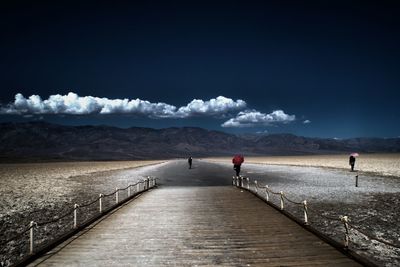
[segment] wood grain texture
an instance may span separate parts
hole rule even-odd
[[[32,264],[42,266],[360,266],[358,264],[272,208],[248,192],[242,192],[236,188],[227,186],[216,186],[214,187],[169,187],[152,190],[114,212],[73,240],[67,242]]]

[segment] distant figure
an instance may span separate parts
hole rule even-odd
[[[241,155],[235,155],[232,160],[232,162],[234,165],[233,169],[236,171],[236,176],[239,176],[240,175],[240,171],[241,165],[244,161],[244,157]]]
[[[356,159],[353,155],[350,155],[349,160],[349,164],[351,167],[351,171],[354,171],[354,167]]]
[[[192,167],[192,159],[191,155],[188,159],[189,169],[193,168]]]

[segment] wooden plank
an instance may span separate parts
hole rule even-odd
[[[49,266],[166,266],[170,265],[177,266],[311,266],[359,266],[359,264],[344,255],[249,193],[240,191],[232,187],[168,187],[153,190],[115,212],[63,248],[54,249],[49,255],[38,260],[32,265]]]

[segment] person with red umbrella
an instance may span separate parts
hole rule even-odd
[[[232,162],[234,165],[234,167],[233,167],[236,172],[236,176],[239,176],[240,172],[241,165],[244,161],[244,159],[243,155],[240,155],[238,154],[233,157]]]
[[[357,153],[351,153],[349,159],[349,164],[351,167],[351,171],[354,171],[354,167],[357,155],[358,156],[360,155]]]

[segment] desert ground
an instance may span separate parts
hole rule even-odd
[[[248,163],[278,165],[303,166],[304,167],[319,167],[341,169],[349,169],[349,155],[345,154],[341,154],[337,155],[323,155],[301,156],[275,156],[253,157],[245,157],[245,162]],[[394,153],[392,154],[362,154],[356,159],[355,170],[361,174],[366,173],[384,176],[400,177],[400,153]],[[214,158],[207,158],[208,161],[215,162],[230,162],[231,158],[225,157],[216,157]]]
[[[0,164],[0,211],[1,253],[0,266],[7,266],[14,260],[26,254],[28,247],[28,237],[3,245],[4,241],[26,228],[31,220],[39,222],[57,218],[72,208],[74,203],[87,203],[97,198],[99,193],[107,194],[114,191],[116,187],[122,188],[148,175],[159,177],[160,186],[175,186],[230,185],[233,172],[231,158],[219,158],[215,159],[194,160],[193,169],[188,170],[186,160],[131,162],[87,162],[20,164]],[[337,217],[347,214],[353,224],[374,235],[393,243],[400,243],[399,215],[400,211],[400,179],[395,174],[399,163],[397,154],[391,157],[387,155],[362,155],[357,159],[356,166],[357,172],[349,172],[347,155],[303,157],[271,157],[255,158],[263,163],[253,164],[253,158],[246,158],[242,168],[242,174],[249,177],[253,180],[257,179],[262,186],[268,184],[273,191],[284,191],[288,198],[298,202],[307,199],[310,208],[309,215],[311,224],[319,230],[341,242],[343,238],[343,224],[329,220],[322,216]],[[400,262],[400,250],[367,239],[361,235],[351,235],[351,247],[359,253],[375,260],[382,266],[398,266]],[[36,232],[38,244],[43,243],[72,228],[72,217],[68,216],[55,224]],[[298,206],[287,203],[285,209],[301,219],[303,215]],[[368,157],[370,167],[376,171],[361,171],[360,167]],[[92,215],[99,210],[97,205],[83,212],[86,217]],[[354,178],[356,174],[360,175],[359,187],[354,187]],[[279,204],[279,198],[270,198],[275,204]],[[112,195],[105,204],[113,203],[114,199]],[[382,174],[387,168],[391,173]],[[10,262],[10,257],[5,255],[14,255]]]

